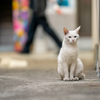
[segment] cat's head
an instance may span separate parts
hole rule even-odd
[[[66,42],[71,44],[75,44],[77,41],[79,37],[79,31],[81,27],[80,25],[78,28],[72,31],[68,31],[68,29],[64,27],[63,29],[65,37],[64,37]]]

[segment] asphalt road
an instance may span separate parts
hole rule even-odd
[[[56,71],[54,70],[42,70],[24,69],[0,69],[0,100],[74,100],[100,100],[100,81],[96,75],[95,71],[87,71],[85,72],[86,76],[86,79],[81,81],[75,81],[65,82],[60,80],[58,75]]]

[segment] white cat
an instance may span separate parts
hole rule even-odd
[[[76,30],[72,31],[69,31],[65,28],[63,29],[65,37],[64,35],[64,37],[63,44],[62,42],[62,47],[59,54],[58,59],[58,72],[62,80],[66,81],[71,80],[71,81],[74,80],[84,79],[85,77],[85,75],[83,73],[83,66],[82,62],[78,57],[78,49],[77,40],[78,42],[79,35],[80,25]]]

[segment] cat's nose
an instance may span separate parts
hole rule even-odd
[[[72,40],[73,42],[75,41],[73,40]]]

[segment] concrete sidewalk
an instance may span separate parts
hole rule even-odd
[[[57,71],[53,70],[35,70],[31,68],[29,69],[0,69],[0,100],[100,100],[100,80],[96,75],[95,71],[85,71],[86,77],[86,79],[81,81],[71,81],[67,82],[61,81],[58,75]]]
[[[12,64],[14,62],[15,65],[14,68],[19,68],[17,63],[21,63],[23,60],[27,62],[28,64],[25,68],[33,67],[31,68],[36,69],[57,69],[57,57],[58,55],[53,52],[49,52],[42,54],[32,54],[26,55],[20,54],[13,52],[7,52],[9,53],[5,52],[7,53],[3,52],[5,53],[0,53],[0,58],[2,62],[2,58],[4,62],[5,60],[7,64],[1,65],[0,67],[3,68],[11,68],[13,67],[9,67],[9,60],[7,63],[7,59],[8,61],[9,59]],[[84,65],[85,70],[92,69],[94,69],[94,52],[92,51],[80,51],[79,53],[79,57],[82,61]],[[21,66],[20,67],[21,69]]]
[[[57,68],[57,54],[51,52],[43,54],[34,54],[24,55],[13,52],[9,53],[0,53],[0,64],[1,64],[3,58],[5,62],[7,59],[6,65],[0,65],[0,95],[0,100],[74,100],[99,100],[100,98],[100,80],[97,76],[97,73],[95,72],[93,64],[94,60],[93,57],[94,59],[93,51],[82,51],[80,52],[79,53],[79,57],[83,62],[85,69],[84,73],[86,74],[86,78],[85,80],[77,81],[71,81],[65,82],[60,80],[59,76],[56,70]],[[18,63],[22,62],[23,60],[29,63],[28,64],[26,67],[18,67],[17,64]],[[15,61],[16,66],[12,68],[9,66],[10,62],[14,62]]]

